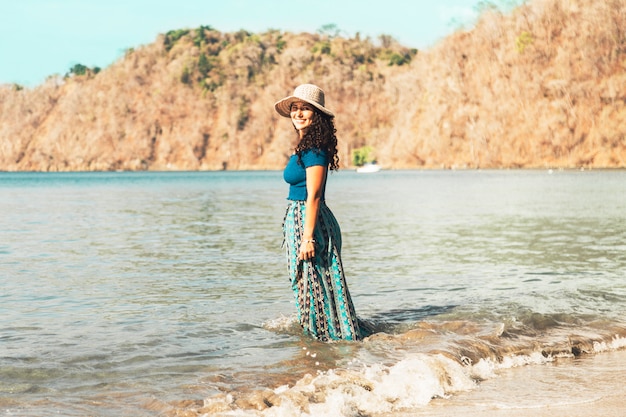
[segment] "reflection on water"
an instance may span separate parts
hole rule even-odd
[[[402,291],[401,306],[412,307],[417,300],[422,306],[438,301],[440,305],[467,305],[467,300],[477,300],[476,306],[485,308],[484,300],[495,296],[501,302],[512,300],[547,312],[560,305],[566,310],[571,308],[572,300],[554,292],[564,291],[570,294],[582,288],[601,288],[607,286],[607,281],[597,282],[599,277],[608,280],[608,286],[623,295],[624,287],[619,277],[626,269],[626,222],[626,184],[620,181],[624,172],[559,172],[551,175],[544,172],[429,172],[409,173],[403,180],[390,182],[386,176],[357,178],[338,195],[329,197],[347,236],[345,254],[349,273],[359,281],[353,292],[363,292],[370,282],[375,283],[366,306],[378,299],[377,310],[391,303],[383,295]],[[577,311],[596,311],[596,299],[577,307]],[[404,291],[412,288],[423,290],[419,293]]]
[[[167,409],[168,402],[298,382],[303,374],[357,366],[353,362],[382,365],[405,360],[402,354],[443,351],[452,357],[460,352],[468,359],[555,342],[553,352],[568,348],[560,342],[572,333],[597,330],[597,336],[619,333],[626,301],[626,172],[462,171],[405,171],[360,175],[342,171],[329,177],[327,198],[341,225],[344,238],[344,265],[358,314],[382,332],[364,344],[320,344],[302,337],[293,318],[294,308],[280,242],[286,191],[279,172],[229,173],[136,173],[0,174],[0,279],[3,287],[0,298],[0,409],[26,407],[23,415],[37,415],[52,397],[63,415],[103,415],[155,415]],[[415,371],[433,358],[415,363]],[[149,410],[137,405],[150,403]]]

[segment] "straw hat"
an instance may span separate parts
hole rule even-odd
[[[315,85],[311,84],[302,84],[295,88],[293,95],[287,97],[275,103],[275,109],[281,116],[290,117],[290,107],[294,102],[303,101],[312,105],[322,112],[334,118],[334,114],[329,110],[324,107],[325,103],[325,95],[323,90]]]

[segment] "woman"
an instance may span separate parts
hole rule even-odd
[[[325,107],[324,91],[312,84],[304,84],[297,87],[293,94],[275,103],[275,109],[281,116],[290,117],[297,134],[298,143],[284,171],[284,179],[289,185],[288,205],[283,226],[290,278],[295,297],[299,322],[305,331],[320,340],[360,340],[364,336],[355,312],[345,279],[340,254],[342,242],[340,228],[333,214],[325,203],[325,190],[328,170],[337,170],[338,164],[336,130],[334,124],[334,114]]]

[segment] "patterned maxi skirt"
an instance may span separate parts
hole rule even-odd
[[[342,242],[340,228],[332,212],[324,203],[320,203],[319,213],[314,233],[315,247],[315,257],[308,261],[298,261],[298,256],[304,224],[305,212],[305,203],[301,201],[291,201],[286,210],[283,228],[291,285],[294,292],[298,318],[305,332],[323,341],[334,340],[361,340],[363,336],[347,286],[340,255]]]

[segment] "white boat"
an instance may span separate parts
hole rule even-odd
[[[380,166],[375,163],[367,163],[362,166],[357,168],[356,171],[358,173],[374,173],[380,171]]]

